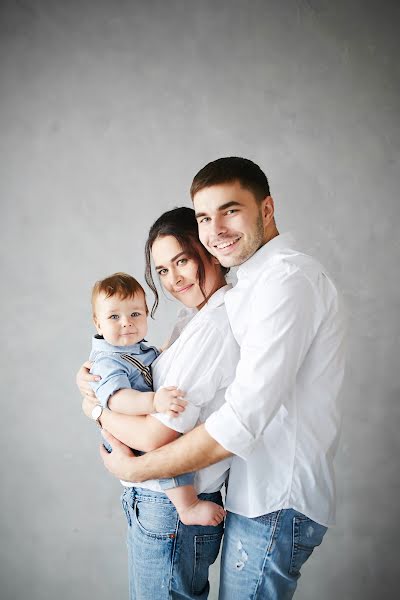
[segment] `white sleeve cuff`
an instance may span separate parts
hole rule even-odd
[[[189,431],[195,427],[198,421],[200,411],[198,406],[194,405],[189,402],[186,406],[184,411],[176,417],[172,417],[164,413],[152,413],[152,416],[158,419],[162,423],[166,426],[172,429],[181,433],[185,433]]]
[[[229,404],[225,403],[220,409],[209,416],[205,423],[205,427],[207,431],[222,447],[243,459],[247,460],[252,452],[256,442],[253,436],[241,423]]]

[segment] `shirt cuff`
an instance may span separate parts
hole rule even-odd
[[[152,416],[156,418],[166,426],[180,433],[185,433],[189,431],[194,428],[198,421],[199,411],[198,407],[189,403],[188,403],[185,408],[184,412],[179,414],[177,417],[172,417],[164,413],[152,413]]]
[[[96,396],[99,402],[104,408],[108,408],[108,401],[111,396],[118,391],[122,389],[129,389],[123,384],[118,384],[118,382],[114,382],[110,382],[105,384],[100,387],[96,390],[95,389]]]
[[[205,423],[205,429],[220,445],[230,452],[245,460],[248,459],[254,448],[256,441],[252,434],[243,426],[229,404],[225,403],[220,409],[209,416]]]

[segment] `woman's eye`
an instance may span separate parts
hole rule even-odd
[[[158,275],[161,276],[162,276],[166,275],[167,271],[167,269],[161,269],[158,271]]]
[[[177,261],[177,264],[183,266],[181,265],[186,265],[188,261],[188,259],[186,258],[182,258]]]

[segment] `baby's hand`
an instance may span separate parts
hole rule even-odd
[[[171,386],[171,387],[162,388],[157,391],[154,396],[153,405],[155,412],[162,412],[172,417],[177,417],[180,413],[184,411],[187,403],[183,398],[185,394],[184,392],[175,387]]]

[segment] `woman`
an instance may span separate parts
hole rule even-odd
[[[200,244],[194,210],[182,207],[163,214],[151,227],[146,245],[146,280],[156,297],[152,315],[158,304],[158,298],[152,275],[151,255],[163,288],[184,305],[172,335],[171,344],[153,364],[154,387],[174,385],[185,391],[188,404],[184,412],[174,419],[165,415],[137,417],[122,415],[107,410],[102,413],[102,426],[122,442],[139,450],[148,451],[168,442],[202,422],[223,403],[226,387],[232,382],[239,355],[239,350],[230,330],[224,304],[224,295],[228,288],[225,278],[226,271]],[[149,481],[127,487],[126,481],[122,501],[128,523],[128,542],[130,599],[207,598],[209,589],[208,570],[217,557],[223,532],[223,524],[215,527],[185,526],[179,521],[175,508],[163,493],[157,481]],[[196,473],[195,485],[200,497],[222,504],[220,489],[226,477],[229,462],[223,461]],[[83,404],[85,413],[89,416],[95,403],[88,382],[94,380],[83,367],[78,374],[78,385],[86,397]]]

